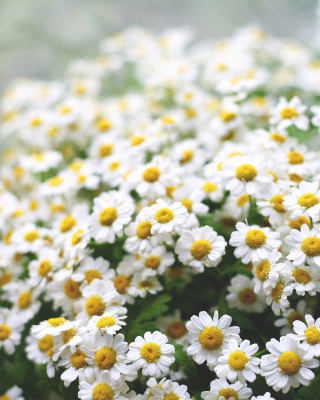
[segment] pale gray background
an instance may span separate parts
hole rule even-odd
[[[29,76],[43,78],[59,78],[71,58],[97,55],[99,41],[110,33],[132,25],[139,25],[159,32],[167,27],[192,26],[200,37],[215,37],[228,36],[237,28],[249,23],[256,22],[272,34],[279,36],[293,36],[305,40],[313,29],[319,24],[316,10],[317,0],[0,0],[0,88],[5,87],[10,80],[18,76]]]

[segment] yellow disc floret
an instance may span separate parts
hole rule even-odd
[[[84,275],[85,275],[85,279],[89,284],[95,279],[97,279],[101,280],[102,278],[102,276],[100,272],[94,269],[89,269],[91,270],[87,270]]]
[[[202,187],[202,188],[206,193],[210,193],[217,190],[217,185],[211,182],[205,182]]]
[[[301,244],[301,250],[309,257],[315,257],[320,256],[320,238],[314,237],[308,237],[304,239]]]
[[[228,364],[231,369],[237,371],[242,371],[245,367],[248,361],[248,357],[247,356],[244,352],[240,350],[237,350],[229,354],[228,360]]]
[[[319,202],[319,201],[318,197],[314,194],[310,193],[307,193],[302,195],[298,198],[297,202],[300,206],[305,208],[308,209],[318,204]]]
[[[221,397],[225,399],[226,400],[232,399],[237,400],[239,400],[239,397],[237,392],[231,388],[225,388],[221,390],[220,390],[217,395],[217,399],[219,399]]]
[[[306,284],[310,282],[312,278],[311,277],[309,273],[305,270],[301,268],[296,268],[296,269],[292,271],[292,275],[295,279],[297,283],[305,285]]]
[[[63,325],[67,320],[65,318],[61,317],[57,317],[55,318],[49,318],[47,321],[51,326],[56,327]]]
[[[38,267],[37,270],[38,274],[42,277],[46,277],[51,270],[51,264],[50,260],[45,259],[40,262]]]
[[[300,164],[304,162],[304,158],[302,154],[294,151],[292,151],[288,153],[287,156],[289,163],[293,165]]]
[[[104,383],[99,383],[93,388],[92,393],[92,400],[113,400],[114,398],[114,392],[113,390],[108,384]]]
[[[116,209],[112,207],[109,207],[102,210],[99,215],[99,221],[101,225],[106,226],[111,226],[117,218],[118,216],[117,210]]]
[[[237,117],[237,114],[233,112],[229,111],[222,111],[220,114],[220,119],[225,123],[229,122],[233,120]]]
[[[67,281],[64,286],[64,292],[69,298],[74,299],[79,298],[81,295],[80,287],[80,283],[72,280],[71,279]]]
[[[11,329],[8,325],[4,324],[0,324],[0,341],[3,341],[9,338],[11,334]]]
[[[77,221],[70,215],[68,215],[61,221],[60,226],[60,231],[63,233],[70,231],[76,224]]]
[[[155,343],[149,342],[150,343],[143,344],[140,349],[140,354],[143,359],[149,363],[156,363],[160,358],[162,354],[161,349],[159,345]]]
[[[320,330],[314,327],[310,327],[305,330],[304,335],[306,338],[307,343],[311,345],[315,345],[319,343],[320,343]]]
[[[287,351],[283,353],[282,353],[278,359],[278,366],[280,370],[283,374],[291,376],[297,374],[301,366],[301,359],[298,354],[293,351]]]
[[[39,238],[39,233],[36,231],[29,231],[24,234],[24,240],[26,240],[26,241],[31,243],[32,242]]]
[[[299,116],[296,110],[292,107],[285,107],[280,111],[280,115],[282,119],[291,119]]]
[[[147,257],[145,261],[145,267],[148,268],[155,270],[157,270],[159,266],[161,263],[161,259],[160,257],[151,255],[152,256]]]
[[[199,335],[199,341],[203,349],[210,350],[215,350],[220,349],[222,345],[224,340],[224,336],[220,329],[217,328],[212,326],[213,327],[207,327],[203,329]]]
[[[192,246],[191,247],[190,252],[193,258],[200,261],[205,259],[208,256],[212,249],[212,243],[207,240],[203,239],[199,239],[199,240],[193,242]]]
[[[267,239],[266,235],[262,230],[258,229],[253,229],[248,231],[245,237],[245,241],[249,248],[250,247],[252,249],[257,249],[261,247],[265,244]]]
[[[270,202],[273,207],[273,209],[279,213],[285,213],[285,209],[283,205],[284,197],[283,195],[278,194],[274,196],[270,199]]]
[[[37,343],[39,351],[46,352],[53,347],[54,344],[53,339],[51,335],[48,334],[43,337],[44,338],[39,339]]]
[[[174,219],[174,214],[172,210],[168,208],[160,208],[155,214],[154,218],[158,223],[165,224],[169,222]]]
[[[142,240],[145,239],[146,239],[151,236],[151,232],[152,224],[148,221],[142,221],[137,225],[136,232],[137,237]]]
[[[256,168],[250,164],[242,164],[236,168],[235,173],[236,178],[242,181],[249,182],[254,180],[258,174]]]
[[[165,394],[163,398],[163,400],[180,400],[180,397],[176,394],[172,392],[168,392],[170,393]]]
[[[187,331],[185,323],[182,321],[174,321],[169,324],[167,328],[167,335],[172,338],[175,339],[177,339],[181,337],[186,334]]]
[[[251,288],[245,288],[239,292],[238,297],[241,303],[248,304],[254,303],[256,299],[257,296]]]
[[[143,172],[142,177],[146,182],[151,183],[158,181],[159,178],[161,174],[158,168],[154,167],[149,167],[151,168],[148,168]]]
[[[110,347],[104,347],[102,348],[101,348],[96,352],[94,357],[94,361],[98,368],[102,370],[109,370],[113,367],[117,360],[117,355],[114,349]]]
[[[264,281],[266,280],[271,267],[271,263],[267,260],[263,260],[257,264],[256,269],[256,275],[259,280],[263,282]]]
[[[110,327],[116,324],[116,319],[112,316],[104,316],[106,317],[102,317],[97,321],[96,325],[98,329],[103,329],[107,327]]]
[[[70,329],[69,329],[65,331],[63,331],[62,335],[62,339],[64,344],[69,343],[70,340],[75,336],[76,332],[77,331],[73,328],[72,328]]]
[[[22,310],[27,308],[31,305],[32,301],[32,293],[29,291],[23,291],[18,297],[17,303],[18,307]]]
[[[99,147],[99,155],[101,158],[111,155],[113,151],[113,146],[109,144],[104,144]]]
[[[182,201],[181,199],[181,204],[187,209],[188,213],[191,213],[192,209],[193,202],[191,200],[187,199],[183,199]]]
[[[77,349],[70,357],[70,361],[72,366],[77,370],[83,368],[84,368],[88,365],[85,360],[86,356],[87,357],[84,353],[79,350],[81,349]]]
[[[282,282],[278,281],[275,286],[275,287],[271,289],[271,295],[274,302],[279,302],[279,301],[281,297],[283,292],[284,286]]]
[[[114,278],[114,285],[116,289],[119,293],[125,293],[126,290],[130,284],[131,280],[127,276],[120,274]]]
[[[105,310],[105,305],[101,297],[96,295],[94,295],[87,299],[87,300],[85,304],[85,310],[87,314],[91,317],[95,315],[99,315],[98,316],[102,315]]]

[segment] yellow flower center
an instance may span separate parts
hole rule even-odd
[[[8,273],[9,272],[5,272],[1,275],[0,276],[0,287],[1,287],[5,285],[11,281],[12,279],[12,274]]]
[[[85,273],[85,280],[90,284],[94,279],[98,279],[101,280],[102,278],[102,276],[100,272],[94,269],[90,269],[92,270],[87,270]]]
[[[186,334],[187,331],[185,323],[182,321],[174,321],[169,324],[167,328],[167,335],[172,338],[175,339],[177,339],[181,337]]]
[[[292,151],[288,153],[287,156],[289,163],[293,165],[300,164],[304,162],[304,158],[302,154],[294,151]]]
[[[237,117],[237,114],[233,112],[229,111],[222,111],[220,114],[220,119],[225,123],[226,123],[233,120]]]
[[[217,185],[213,184],[215,183],[209,182],[205,182],[202,187],[202,188],[206,193],[210,193],[217,190]]]
[[[0,324],[0,341],[3,341],[9,338],[11,334],[11,329],[8,325],[4,324]]]
[[[305,330],[304,335],[306,338],[307,343],[311,345],[315,345],[319,343],[320,341],[320,330],[314,327],[310,327]]]
[[[107,384],[103,383],[99,383],[93,388],[92,393],[92,400],[113,400],[114,398],[114,394],[113,389]]]
[[[146,182],[152,183],[156,181],[158,181],[159,178],[161,173],[160,172],[158,168],[154,167],[149,167],[151,168],[148,168],[143,172],[142,177]]]
[[[256,299],[257,296],[256,295],[252,289],[248,288],[241,290],[238,295],[239,301],[245,304],[249,304],[253,303]]]
[[[44,338],[39,339],[37,343],[39,351],[46,352],[53,347],[54,344],[53,339],[51,335],[48,334],[43,337]]]
[[[293,270],[292,275],[295,279],[297,283],[305,285],[306,284],[310,282],[312,278],[311,277],[309,273],[305,270],[301,268],[296,268],[298,269]]]
[[[302,207],[307,208],[307,209],[312,207],[319,203],[319,200],[317,196],[311,193],[307,193],[302,195],[298,198],[297,203]]]
[[[182,157],[180,159],[180,163],[184,164],[189,162],[193,160],[194,154],[192,150],[184,150],[183,153]]]
[[[33,127],[37,127],[41,125],[42,123],[41,119],[36,117],[37,118],[33,118],[30,122],[30,126]]]
[[[81,242],[81,241],[83,237],[83,233],[84,233],[83,229],[80,229],[76,231],[72,236],[71,240],[71,244],[74,246]]]
[[[281,298],[284,286],[282,282],[277,282],[275,287],[271,289],[271,295],[274,302],[279,302],[280,298]]]
[[[61,212],[65,210],[65,206],[62,204],[51,204],[50,207],[50,212],[55,213],[57,212]]]
[[[68,215],[61,221],[60,226],[60,231],[63,233],[70,231],[76,224],[77,221],[70,215]]]
[[[174,279],[180,278],[183,272],[183,268],[179,267],[175,267],[173,268],[171,267],[167,269],[167,273],[169,277],[169,278]]]
[[[301,366],[301,360],[298,354],[292,351],[287,351],[283,353],[279,356],[278,362],[278,366],[282,373],[289,376],[297,374]]]
[[[249,248],[250,247],[252,249],[257,249],[261,247],[265,244],[267,239],[266,234],[261,230],[257,229],[253,229],[248,231],[245,237],[245,241]]]
[[[96,295],[94,295],[89,298],[88,299],[85,304],[85,310],[87,314],[91,317],[95,315],[99,315],[98,316],[102,315],[105,310],[105,305],[101,297]]]
[[[62,334],[63,343],[65,344],[67,343],[75,336],[76,332],[74,328],[71,328],[71,329],[64,331]]]
[[[88,365],[85,360],[86,356],[87,357],[84,353],[79,350],[81,349],[77,349],[70,357],[70,361],[72,366],[77,370],[83,368],[84,368]]]
[[[69,298],[74,299],[79,298],[81,295],[80,287],[80,283],[77,282],[70,279],[70,280],[67,281],[64,286],[64,292]]]
[[[270,139],[276,142],[281,144],[281,143],[285,142],[285,137],[279,134],[280,133],[272,132],[270,135]]]
[[[280,115],[282,119],[291,119],[299,116],[297,112],[294,108],[290,107],[285,107],[280,111]]]
[[[145,261],[145,267],[155,270],[157,270],[159,266],[161,263],[161,258],[157,256],[149,256]]]
[[[304,322],[304,315],[296,311],[292,311],[287,318],[289,324],[292,329],[293,327],[293,322],[297,320]]]
[[[12,400],[12,398],[6,394],[0,396],[0,400]]]
[[[165,394],[163,398],[163,400],[178,400],[181,398],[178,395],[172,392],[168,392],[170,393]]]
[[[139,290],[140,289],[148,290],[154,287],[153,283],[151,281],[145,280],[143,280],[139,282],[137,286]]]
[[[32,301],[32,293],[29,291],[23,291],[19,296],[17,302],[19,308],[23,310],[24,309],[28,308],[31,305]]]
[[[236,202],[239,207],[243,206],[249,202],[249,195],[247,194],[243,194],[241,195],[237,198],[237,202]]]
[[[151,232],[152,224],[148,221],[143,221],[139,223],[136,229],[136,234],[138,238],[142,240],[147,238],[151,236]]]
[[[100,131],[105,131],[109,130],[112,126],[111,122],[107,119],[102,118],[98,120],[97,120],[95,124],[96,128]]]
[[[245,367],[248,361],[248,358],[244,352],[240,350],[237,350],[229,354],[228,360],[228,364],[231,369],[237,371],[242,371]]]
[[[57,317],[55,318],[49,318],[47,321],[51,326],[56,327],[63,325],[67,320],[65,318],[61,317]]]
[[[168,208],[161,208],[156,212],[154,217],[157,222],[163,224],[165,224],[169,222],[174,219],[174,214],[172,210]]]
[[[45,160],[45,158],[43,154],[41,153],[34,153],[33,155],[32,153],[32,158],[37,162],[41,162]]]
[[[299,216],[298,218],[293,220],[291,218],[289,221],[289,225],[291,229],[295,229],[300,230],[302,225],[305,224],[310,228],[310,221],[307,217],[303,216]]]
[[[104,328],[112,326],[116,324],[116,319],[114,317],[110,316],[104,316],[106,317],[102,317],[97,321],[96,325],[98,329],[104,329]]]
[[[197,114],[196,110],[195,110],[191,108],[187,108],[183,111],[185,111],[185,115],[187,119],[191,119],[197,116]]]
[[[208,327],[203,329],[199,335],[199,341],[203,349],[210,350],[215,350],[220,349],[222,345],[224,340],[224,336],[220,329],[219,329],[215,327]]]
[[[144,142],[145,141],[145,137],[141,136],[137,136],[130,139],[132,140],[130,142],[131,146],[136,146]]]
[[[257,174],[257,171],[255,167],[250,164],[244,164],[237,167],[235,173],[236,178],[242,181],[248,182],[252,181],[256,178]]]
[[[140,353],[141,357],[149,363],[156,363],[160,358],[162,354],[161,349],[159,345],[155,343],[150,342],[141,346],[140,351]]]
[[[301,244],[301,250],[309,257],[315,257],[320,256],[320,239],[316,237],[308,237],[304,239]]]
[[[64,179],[58,176],[54,177],[50,179],[49,178],[48,184],[53,187],[58,186],[64,182]]]
[[[47,275],[51,270],[51,262],[48,260],[46,259],[41,261],[37,269],[39,275],[43,277],[46,277]]]
[[[131,280],[126,276],[121,274],[117,276],[116,276],[114,280],[114,285],[116,289],[119,293],[125,293],[126,290],[130,284]]]
[[[99,215],[99,221],[101,225],[106,226],[111,226],[117,218],[118,216],[117,210],[116,209],[112,207],[109,207],[102,210]]]
[[[231,398],[235,400],[239,400],[239,399],[238,395],[236,391],[230,388],[224,388],[218,392],[217,399],[219,399],[221,397],[227,400],[231,399]]]
[[[16,218],[24,215],[24,214],[23,210],[19,209],[18,209],[14,211],[11,216],[14,218]]]
[[[183,199],[182,201],[181,199],[181,204],[187,209],[188,213],[191,213],[192,209],[193,202],[191,200],[187,199]]]
[[[263,260],[257,264],[256,269],[256,275],[259,280],[263,282],[264,281],[267,279],[271,266],[270,262],[267,260]]]
[[[116,362],[117,355],[114,349],[110,347],[103,347],[105,348],[101,348],[95,353],[94,360],[96,365],[102,370],[109,370],[113,367]]]
[[[30,231],[26,233],[25,232],[24,238],[26,241],[31,243],[32,242],[39,238],[39,233],[36,231]]]
[[[194,241],[191,247],[190,252],[193,258],[200,261],[205,259],[208,255],[212,249],[212,245],[209,241],[204,239],[199,239],[201,240]]]
[[[284,197],[283,195],[277,194],[270,199],[270,203],[272,204],[273,208],[273,209],[279,213],[285,213],[285,209],[283,205]]]
[[[109,144],[104,144],[99,147],[99,155],[101,158],[111,155],[113,151],[113,146]]]

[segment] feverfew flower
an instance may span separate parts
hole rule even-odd
[[[117,331],[121,329],[126,323],[122,320],[128,317],[126,316],[118,316],[116,310],[111,310],[104,313],[100,316],[94,315],[89,321],[86,327],[87,332],[90,334],[98,334],[102,335],[106,334],[111,335],[115,335]]]
[[[298,345],[303,351],[307,359],[311,359],[311,358],[320,356],[320,317],[316,321],[310,314],[306,314],[305,318],[307,325],[301,321],[297,320],[293,322],[293,330],[295,334],[291,336],[298,341],[303,341]]]
[[[225,378],[216,379],[210,382],[210,391],[205,391],[201,393],[201,397],[205,400],[219,400],[234,399],[245,400],[249,399],[252,394],[252,389],[248,388],[246,383],[241,383],[238,381],[230,384]]]
[[[137,337],[134,342],[129,345],[128,359],[133,362],[132,366],[135,371],[138,371],[142,367],[142,374],[146,376],[153,376],[157,378],[161,376],[162,373],[168,372],[170,366],[175,360],[173,355],[175,351],[174,346],[170,344],[166,344],[168,340],[167,336],[157,331],[153,332],[146,332],[143,339],[140,335]]]
[[[231,339],[228,344],[228,348],[222,351],[223,355],[218,360],[218,365],[214,369],[219,378],[227,378],[230,382],[234,382],[238,379],[243,385],[246,381],[253,382],[256,378],[256,374],[260,374],[260,369],[258,366],[260,362],[259,358],[252,356],[257,352],[259,348],[257,344],[250,345],[249,340],[245,340],[239,344],[235,339]]]
[[[276,107],[272,111],[272,115],[269,122],[273,125],[277,125],[277,128],[281,130],[287,128],[292,125],[294,125],[301,130],[305,131],[308,130],[309,124],[308,116],[304,115],[307,107],[301,103],[301,100],[295,95],[289,102],[283,97],[280,98],[279,102]]]
[[[214,366],[217,364],[218,358],[222,354],[222,350],[228,347],[228,344],[231,339],[240,340],[239,335],[240,329],[237,327],[230,327],[232,319],[229,315],[224,315],[219,319],[218,311],[215,311],[212,319],[207,312],[203,311],[199,313],[199,317],[194,315],[192,316],[190,321],[187,322],[186,326],[191,336],[192,343],[187,350],[188,355],[192,355],[196,363],[201,364],[207,361],[207,363]]]
[[[265,377],[267,384],[277,391],[281,389],[283,393],[287,393],[291,387],[296,388],[301,384],[307,387],[315,376],[311,369],[319,367],[319,361],[312,358],[307,358],[305,352],[299,348],[298,342],[289,335],[286,336],[282,336],[278,342],[274,337],[271,341],[267,342],[266,347],[270,353],[262,356],[260,365],[261,371],[261,375]]]
[[[186,265],[189,265],[193,267],[199,272],[204,272],[204,266],[211,267],[217,266],[225,252],[225,248],[227,244],[223,237],[218,235],[212,228],[208,226],[202,227],[184,231],[178,240],[175,250],[179,257],[179,261]]]
[[[299,296],[304,296],[306,292],[313,296],[317,294],[315,293],[320,291],[320,271],[313,269],[309,266],[303,265],[295,267],[291,262],[287,260],[284,264],[286,269],[285,272],[291,277],[294,284],[294,288],[296,292]]]
[[[152,396],[148,398],[151,400],[163,400],[167,399],[182,400],[189,400],[191,396],[187,392],[188,389],[186,385],[179,385],[179,384],[175,382],[170,381],[165,385],[161,387],[163,388],[155,387],[152,391]]]
[[[271,305],[271,307],[275,315],[280,315],[280,311],[285,312],[290,305],[289,301],[287,300],[288,296],[291,296],[294,286],[289,276],[285,275],[286,276],[279,276],[279,277],[274,286],[275,287],[270,287],[267,291],[267,296],[266,301],[267,305]]]
[[[15,346],[19,345],[21,340],[21,331],[23,330],[24,326],[23,322],[20,320],[18,315],[11,314],[9,309],[4,308],[0,308],[0,350],[3,346],[5,352],[10,355],[14,353],[15,349]]]
[[[274,249],[278,249],[281,245],[281,239],[279,241],[280,233],[271,231],[270,228],[262,228],[256,225],[249,226],[242,222],[237,222],[236,227],[237,231],[231,233],[230,244],[236,247],[234,253],[237,258],[241,258],[241,260],[244,264],[248,264],[251,261],[255,262],[267,258],[269,253]]]
[[[85,380],[81,380],[79,385],[79,389],[78,396],[80,400],[94,400],[98,399],[115,400],[127,400],[125,396],[120,395],[121,391],[124,389],[123,385],[119,386],[112,383],[109,371],[100,372],[96,369],[93,376],[94,380],[93,383],[89,383]]]
[[[2,398],[5,400],[24,400],[24,398],[25,397],[21,396],[22,392],[22,389],[15,385],[9,389],[4,393],[0,395],[0,398]]]

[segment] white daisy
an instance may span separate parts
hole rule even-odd
[[[181,345],[186,346],[189,344],[188,333],[186,326],[186,324],[182,319],[180,310],[176,309],[173,314],[168,315],[157,318],[156,322],[156,326],[161,330],[161,332],[167,335],[169,339],[174,340],[178,344],[183,344]]]
[[[69,321],[63,317],[54,317],[44,321],[37,325],[33,325],[31,328],[31,332],[34,337],[38,339],[44,337],[42,336],[49,335],[54,336],[59,335],[63,332],[73,328],[75,324],[71,321]]]
[[[294,288],[296,292],[299,296],[304,296],[306,292],[313,296],[317,294],[315,293],[320,291],[320,270],[315,270],[308,266],[304,265],[299,266],[295,267],[291,262],[287,260],[284,264],[285,264],[286,272],[291,277],[294,284]]]
[[[204,266],[211,267],[217,266],[225,252],[225,248],[227,244],[223,237],[218,235],[210,226],[203,226],[205,227],[195,228],[190,231],[188,230],[184,231],[178,240],[174,251],[178,254],[179,259],[183,264],[192,266],[199,272],[204,272]]]
[[[9,389],[4,393],[0,395],[0,398],[2,398],[5,400],[24,400],[24,397],[20,395],[23,393],[22,389],[15,385]]]
[[[289,333],[293,333],[293,325],[294,321],[299,321],[304,322],[305,315],[311,311],[310,307],[307,307],[305,300],[299,300],[295,308],[290,308],[286,310],[286,311],[282,313],[282,317],[278,319],[273,323],[277,327],[281,327],[280,334],[284,336],[288,334]]]
[[[167,336],[157,331],[153,332],[146,332],[143,339],[140,335],[137,337],[134,342],[129,345],[128,359],[133,362],[132,366],[135,371],[142,369],[142,374],[146,376],[150,375],[157,378],[161,376],[162,373],[166,373],[169,369],[169,366],[173,363],[175,359],[173,355],[175,351],[174,346],[170,344],[166,344],[168,340]]]
[[[19,315],[11,313],[9,309],[5,308],[0,308],[0,350],[3,346],[5,352],[10,355],[14,353],[15,349],[15,346],[19,345],[21,341],[21,333],[24,328],[23,322],[19,319]]]
[[[289,301],[287,299],[288,296],[291,296],[292,292],[293,292],[294,286],[289,276],[280,276],[279,277],[274,286],[275,287],[270,287],[267,291],[267,296],[266,301],[267,305],[271,305],[271,307],[275,315],[280,315],[280,311],[285,312],[290,305]]]
[[[273,397],[272,398],[270,392],[266,392],[264,395],[254,396],[251,397],[251,400],[276,400]]]
[[[186,385],[179,385],[179,384],[175,382],[169,381],[169,383],[164,387],[160,388],[156,387],[152,389],[152,393],[151,397],[148,398],[151,400],[164,400],[168,399],[181,400],[189,400],[190,396],[188,392],[187,391],[188,389]]]
[[[266,259],[273,249],[278,249],[281,245],[281,239],[279,241],[280,233],[271,231],[270,228],[262,228],[257,225],[249,226],[242,222],[238,222],[236,225],[237,232],[232,232],[231,237],[229,242],[231,245],[236,247],[234,254],[237,258],[241,258],[241,260],[244,264],[248,264],[251,261],[255,262],[261,260]]]
[[[114,270],[110,268],[110,263],[102,257],[99,257],[95,259],[91,257],[87,257],[82,261],[80,265],[77,269],[71,276],[74,281],[81,282],[85,285],[89,285],[96,279],[102,280],[105,279],[109,280],[113,280],[115,274]]]
[[[283,97],[280,98],[279,102],[276,107],[272,110],[272,114],[269,122],[272,125],[277,125],[278,130],[285,129],[292,125],[294,125],[301,130],[308,131],[309,123],[308,117],[304,114],[307,107],[301,103],[301,100],[295,95],[289,102]]]
[[[158,292],[162,290],[163,290],[163,288],[158,279],[154,276],[150,276],[144,277],[141,272],[137,272],[139,273],[134,274],[132,279],[131,284],[128,288],[128,294],[134,297],[138,296],[144,298],[149,293],[153,294],[154,296]]]
[[[246,383],[240,383],[238,380],[234,383],[229,383],[225,378],[215,379],[215,380],[211,381],[210,386],[210,391],[205,391],[201,393],[202,399],[207,400],[228,400],[230,399],[245,400],[249,399],[252,394],[252,389],[248,388]]]
[[[222,354],[222,350],[228,347],[228,343],[232,338],[240,342],[239,334],[240,330],[237,326],[231,327],[230,326],[232,319],[229,315],[224,315],[219,319],[218,311],[216,310],[212,319],[208,313],[203,311],[199,313],[199,317],[194,315],[191,318],[187,323],[186,326],[191,336],[192,343],[187,350],[188,355],[192,355],[194,360],[197,364],[201,364],[207,361],[207,363],[214,366],[217,364],[218,358]]]
[[[89,321],[86,327],[86,331],[90,334],[111,335],[115,335],[118,330],[122,329],[122,325],[123,326],[127,324],[122,320],[128,317],[126,316],[119,316],[115,310],[113,310],[104,313],[100,316],[94,315]]]
[[[145,253],[139,257],[137,259],[134,263],[134,268],[141,271],[143,279],[149,276],[163,275],[167,267],[171,266],[175,262],[174,254],[166,251],[166,246],[157,246],[148,254]]]
[[[310,314],[306,314],[305,318],[307,325],[302,322],[303,321],[295,320],[293,323],[293,330],[295,333],[292,337],[297,340],[303,342],[298,345],[303,351],[307,359],[311,359],[311,358],[320,356],[320,317],[316,321]]]
[[[273,338],[271,341],[267,342],[266,347],[270,353],[262,356],[260,365],[261,371],[261,375],[265,377],[268,385],[272,387],[276,391],[282,390],[283,393],[287,393],[291,387],[296,388],[301,384],[305,386],[309,385],[311,381],[316,376],[309,368],[317,368],[319,365],[319,361],[312,358],[307,359],[304,351],[299,348],[298,342],[291,337],[291,335],[281,336],[280,342]]]

